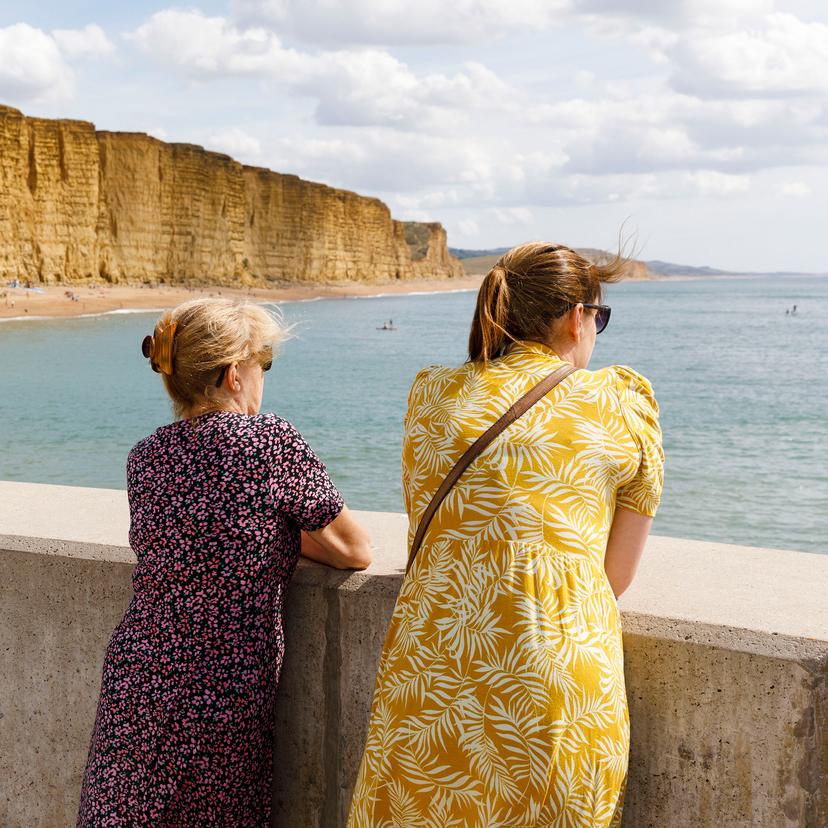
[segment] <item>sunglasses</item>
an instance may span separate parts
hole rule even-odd
[[[594,308],[598,310],[595,316],[596,334],[600,334],[606,327],[609,321],[611,313],[611,307],[606,305],[585,303],[582,305],[586,308]]]
[[[268,371],[272,368],[273,355],[272,346],[268,346],[254,356],[259,362],[264,373]],[[215,386],[220,387],[223,381],[226,371],[229,366],[227,365],[221,367]]]

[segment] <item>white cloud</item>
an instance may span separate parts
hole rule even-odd
[[[439,210],[463,204],[463,197],[459,188],[452,187],[440,190],[436,190],[422,194],[402,194],[396,195],[392,198],[393,202],[401,208],[410,211]]]
[[[425,126],[451,112],[457,118],[465,110],[492,106],[493,101],[508,99],[508,87],[482,64],[471,62],[453,75],[434,73],[418,76],[405,64],[383,50],[371,49],[307,52],[285,47],[274,33],[260,27],[241,29],[221,17],[207,17],[198,11],[169,10],[157,13],[128,37],[139,47],[156,58],[181,69],[192,77],[204,79],[219,75],[257,76],[317,100],[316,118],[322,124]],[[183,41],[180,35],[182,30],[189,34]]]
[[[220,17],[208,17],[197,10],[183,11],[169,8],[156,14],[126,37],[146,52],[167,63],[180,68],[192,76],[205,78],[220,74],[270,74],[289,79],[304,75],[308,70],[310,58],[304,58],[293,50],[283,48],[278,37],[262,28],[240,30]]]
[[[25,23],[19,23],[0,29],[0,94],[4,100],[16,103],[64,101],[72,97],[74,90],[74,77],[71,67],[65,62],[56,42],[50,35]]]
[[[51,33],[64,54],[71,58],[104,58],[113,54],[116,49],[101,27],[95,24],[89,24],[81,29],[71,29],[55,30]]]
[[[393,214],[398,220],[409,221],[413,221],[427,223],[434,221],[434,215],[424,210],[419,210],[413,209],[404,208],[397,210],[393,210]]]
[[[750,188],[750,180],[747,176],[726,174],[711,170],[699,170],[685,175],[684,179],[701,197],[728,197],[745,193]]]
[[[267,161],[274,169],[296,173],[305,177],[348,189],[409,197],[405,207],[411,209],[436,208],[447,203],[449,198],[455,203],[466,202],[473,196],[481,198],[496,185],[491,177],[497,169],[485,146],[473,141],[459,142],[446,138],[395,131],[379,128],[362,128],[356,136],[351,130],[342,130],[342,136],[328,139],[308,139],[300,135],[279,140],[267,156]],[[454,191],[454,197],[445,195]]]
[[[526,227],[534,220],[532,206],[575,205],[649,197],[672,198],[679,190],[678,185],[654,175],[629,174],[609,175],[568,174],[562,170],[560,157],[540,151],[508,154],[501,143],[471,136],[461,142],[448,138],[412,134],[376,128],[360,130],[358,135],[327,140],[282,139],[267,157],[267,163],[275,169],[297,173],[312,180],[320,180],[333,186],[381,195],[408,215],[427,213],[436,219],[447,211],[462,208],[484,209],[497,216],[500,224]]]
[[[533,224],[534,217],[531,211],[525,207],[515,207],[499,208],[495,207],[493,211],[494,216],[497,221],[503,224],[525,226]]]
[[[766,96],[800,94],[814,92],[824,95],[828,92],[828,25],[817,22],[805,22],[790,14],[775,13],[767,15],[759,24],[747,29],[720,31],[699,31],[680,39],[673,49],[673,58],[676,64],[674,83],[680,90],[709,95],[734,96]]]
[[[532,107],[528,120],[553,132],[551,142],[569,159],[566,168],[577,173],[603,173],[644,172],[652,170],[712,168],[727,172],[740,172],[781,165],[811,164],[820,159],[828,162],[828,125],[821,102],[785,99],[707,100],[665,89],[655,94],[636,94],[634,89],[614,89],[611,95],[588,99],[579,98]]]
[[[573,14],[579,14],[584,21],[598,32],[613,35],[634,31],[641,26],[661,26],[682,31],[699,26],[724,28],[744,25],[774,10],[774,0],[627,0],[621,4],[616,0],[573,0],[571,7]]]
[[[244,23],[271,26],[309,42],[332,44],[384,45],[397,44],[438,44],[492,40],[510,32],[527,30],[536,31],[563,22],[571,6],[570,0],[511,0],[507,3],[502,0],[454,0],[450,4],[440,0],[420,0],[416,5],[406,0],[261,0],[234,0],[230,5],[235,17]]]
[[[677,0],[673,2],[650,0],[620,4],[612,0],[574,0],[574,10],[594,36],[625,40],[637,49],[643,49],[653,61],[671,69],[671,83],[676,90],[705,98],[718,97],[727,98],[766,97],[816,94],[823,98],[828,94],[828,25],[818,20],[807,21],[789,12],[776,10],[774,0]]]
[[[231,156],[236,160],[245,161],[254,161],[261,157],[262,151],[261,143],[258,139],[241,129],[235,127],[229,129],[213,133],[208,138],[206,144],[207,149],[220,151]]]
[[[616,0],[493,0],[456,0],[452,4],[439,0],[421,0],[415,5],[409,0],[231,0],[230,9],[233,18],[243,25],[265,26],[311,43],[358,45],[396,45],[470,43],[497,40],[509,34],[535,32],[573,23],[585,24],[595,32],[613,36],[638,30],[643,26],[685,29],[690,26],[724,27],[743,24],[774,11],[774,0],[637,0],[620,3]]]
[[[472,218],[466,218],[458,221],[457,223],[459,231],[462,237],[475,239],[480,237],[480,228],[478,222]]]
[[[806,198],[812,195],[812,190],[810,186],[804,182],[800,181],[791,181],[785,183],[780,187],[779,194],[783,196],[795,198]]]
[[[152,16],[129,37],[142,51],[205,88],[214,78],[260,81],[266,95],[294,98],[290,132],[274,141],[256,138],[236,128],[214,131],[208,144],[237,158],[357,191],[381,195],[405,216],[439,216],[474,207],[486,222],[526,228],[536,221],[536,208],[569,205],[620,204],[658,200],[730,199],[750,192],[752,176],[762,169],[828,164],[828,114],[821,94],[745,91],[723,94],[727,72],[710,57],[699,75],[699,89],[678,92],[674,87],[692,55],[707,55],[702,45],[736,33],[765,37],[776,14],[769,3],[725,0],[717,17],[713,0],[685,0],[671,5],[643,0],[618,12],[602,35],[622,39],[612,48],[646,50],[657,62],[651,76],[613,74],[598,60],[585,69],[575,59],[557,72],[575,81],[565,86],[548,81],[554,70],[536,63],[530,81],[510,70],[508,83],[480,60],[440,64],[440,71],[410,64],[382,48],[297,48],[295,25],[306,11],[291,0],[255,3],[244,0],[234,5],[239,18],[210,17],[196,10],[167,9]],[[401,3],[381,3],[372,22],[361,0],[354,7],[353,31],[341,33],[340,43],[361,42],[357,32],[379,32],[401,13]],[[540,6],[519,2],[516,20],[528,21]],[[572,14],[592,14],[601,3],[578,3]],[[542,26],[559,21],[562,7],[558,5]],[[460,3],[453,20],[470,13],[470,5]],[[342,11],[333,2],[325,27]]]
[[[167,142],[171,140],[168,131],[158,125],[150,127],[146,130],[146,134],[159,140]]]
[[[436,73],[418,76],[405,65],[386,52],[374,50],[339,52],[323,54],[310,76],[298,88],[318,99],[317,120],[325,124],[416,126],[427,129],[448,116],[460,120],[467,111],[491,106],[493,101],[504,98],[506,85],[481,64],[469,63],[452,76]]]

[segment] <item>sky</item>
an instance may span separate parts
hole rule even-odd
[[[181,5],[143,0],[124,3],[0,0],[0,102],[39,117],[89,119],[100,129],[146,132],[166,141],[192,142],[252,164],[382,198],[398,219],[443,222],[453,247],[485,249],[539,239],[576,246],[615,248],[623,234],[639,257],[744,271],[828,271],[828,248],[823,239],[828,193],[828,10],[823,0],[422,0],[208,0]]]

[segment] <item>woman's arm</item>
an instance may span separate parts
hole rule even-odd
[[[619,506],[616,508],[606,548],[604,566],[612,589],[617,599],[629,587],[634,577],[654,518]]]
[[[301,532],[301,554],[311,560],[340,569],[366,569],[372,561],[372,546],[370,535],[355,519],[346,505],[338,516],[322,529],[311,532]]]

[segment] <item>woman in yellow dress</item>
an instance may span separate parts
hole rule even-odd
[[[629,733],[618,597],[631,582],[662,493],[664,459],[656,398],[648,379],[623,364],[586,371],[597,335],[607,324],[610,309],[601,304],[602,284],[622,278],[623,260],[595,266],[567,247],[533,243],[513,249],[499,260],[481,285],[470,337],[469,360],[459,368],[432,366],[416,374],[404,422],[403,475],[405,505],[410,519],[409,541],[437,488],[469,445],[539,380],[567,363],[578,367],[517,421],[507,428],[462,475],[438,510],[399,595],[380,662],[367,740],[352,802],[348,828],[492,828],[496,826],[601,828],[620,825],[628,763]]]

